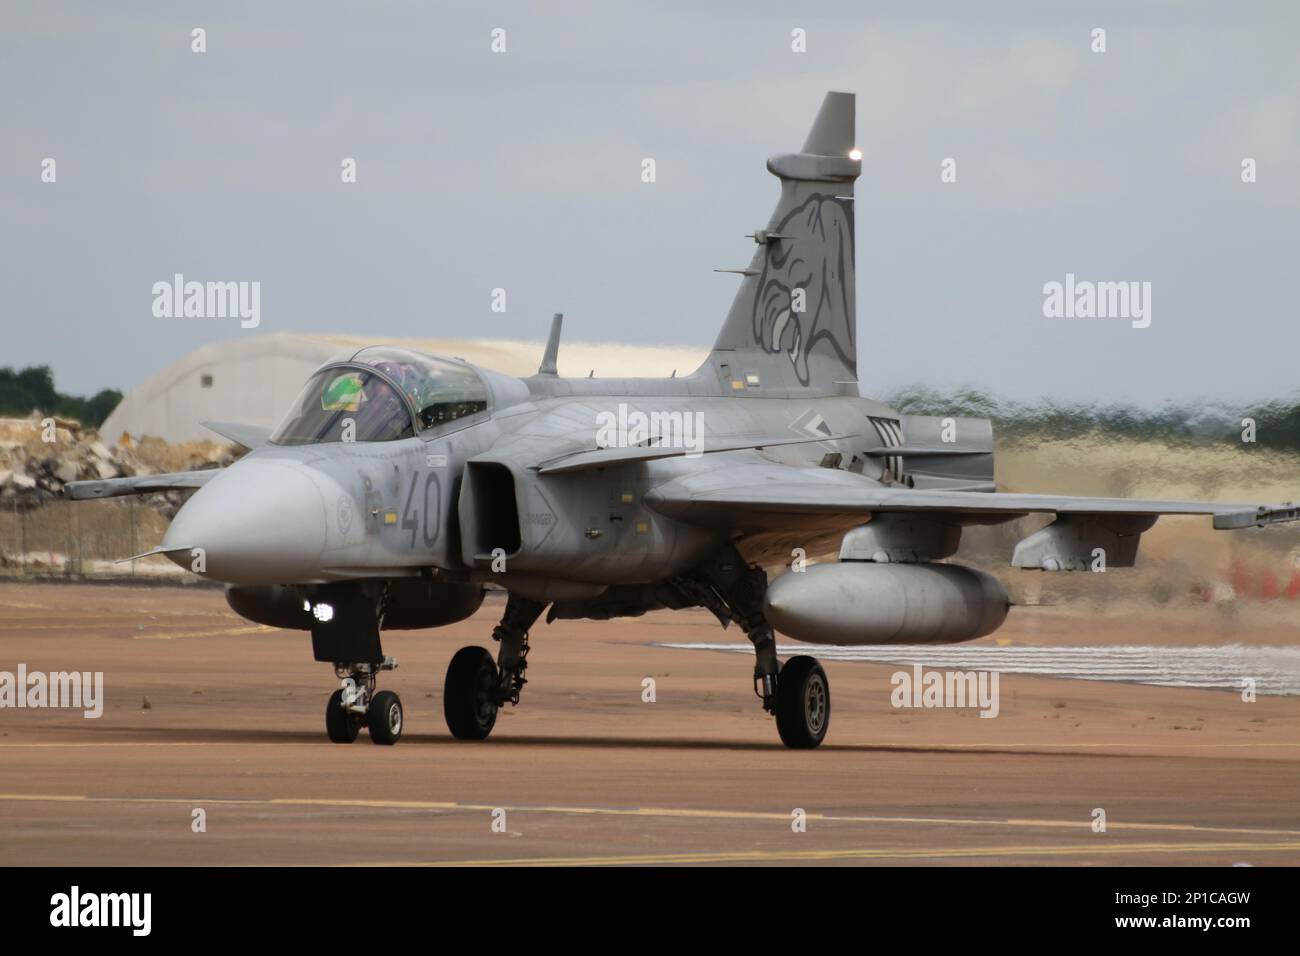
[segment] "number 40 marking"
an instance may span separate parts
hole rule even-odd
[[[440,527],[440,510],[441,488],[436,472],[430,471],[425,473],[422,500],[423,522],[420,517],[421,503],[417,503],[417,488],[420,482],[420,473],[413,474],[405,506],[403,510],[402,529],[410,531],[410,547],[415,548],[419,533],[426,548],[431,548],[439,535]]]

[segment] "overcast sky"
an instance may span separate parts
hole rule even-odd
[[[1300,4],[1280,3],[674,3],[86,2],[3,0],[0,16],[0,365],[52,364],[62,391],[128,388],[199,345],[244,334],[237,320],[154,318],[152,284],[172,277],[261,282],[261,332],[304,330],[399,336],[544,339],[552,311],[566,312],[566,337],[709,347],[738,284],[712,269],[747,265],[754,246],[744,235],[765,224],[778,194],[765,157],[798,149],[826,89],[856,91],[862,164],[857,219],[859,375],[868,396],[916,381],[943,388],[970,383],[1012,397],[1139,401],[1290,396],[1299,384],[1296,282],[1300,210]],[[1151,324],[1043,317],[1043,285],[1072,272],[1082,279],[1151,282]],[[342,158],[356,158],[358,183],[341,183]],[[206,29],[207,53],[191,53],[192,28]],[[1242,158],[1256,159],[1258,182],[1241,182]],[[939,181],[944,158],[956,158],[957,183]],[[507,290],[507,313],[489,310],[495,287]],[[642,158],[656,159],[657,182],[641,182]],[[56,159],[57,182],[40,182],[44,158]],[[490,51],[494,27],[506,29],[506,53]],[[1093,28],[1106,29],[1106,53],[1091,52]],[[791,52],[793,29],[806,30],[807,53]]]

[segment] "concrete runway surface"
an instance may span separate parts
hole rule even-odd
[[[786,751],[750,690],[751,661],[742,655],[653,645],[745,640],[703,612],[662,613],[622,622],[559,622],[535,627],[522,705],[503,712],[489,742],[452,740],[441,714],[441,688],[447,660],[463,644],[487,645],[501,605],[491,601],[472,619],[444,630],[385,634],[385,647],[402,665],[379,682],[403,696],[407,731],[397,747],[329,744],[322,728],[325,699],[338,684],[329,666],[312,662],[308,635],[262,628],[237,618],[216,589],[0,582],[0,671],[103,671],[106,701],[101,719],[84,719],[80,710],[0,708],[0,865],[444,864],[1065,864],[1069,865],[1300,864],[1300,697],[1265,697],[1245,704],[1239,693],[1002,674],[1000,715],[982,720],[975,711],[895,709],[890,703],[892,664],[830,661],[834,716],[826,745],[814,752]],[[1001,644],[1226,643],[1211,609],[1121,613],[1024,609],[996,636]],[[1294,627],[1273,624],[1271,644],[1294,638]],[[642,701],[644,678],[655,679],[656,702]],[[1106,811],[1106,832],[1092,829],[1097,808]],[[807,814],[804,833],[791,827],[797,808]],[[198,809],[204,810],[205,833],[192,829]]]

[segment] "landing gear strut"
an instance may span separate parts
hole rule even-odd
[[[775,635],[762,610],[768,580],[762,568],[748,565],[734,547],[729,547],[697,570],[692,576],[674,581],[677,587],[700,605],[712,611],[725,626],[734,621],[742,627],[755,649],[754,689],[765,711],[775,715],[780,738],[787,746],[799,749],[814,749],[823,741],[829,725],[830,711],[829,683],[820,664],[810,656],[792,657],[782,667],[777,656]]]
[[[502,619],[492,636],[501,645],[495,662],[487,648],[472,646],[457,651],[448,668],[444,685],[444,714],[449,730],[458,739],[485,740],[493,729],[499,708],[505,704],[517,705],[527,680],[524,676],[529,648],[528,631],[544,610],[545,603],[510,594]]]
[[[335,664],[335,674],[346,684],[331,695],[326,708],[326,728],[329,739],[335,743],[351,743],[356,739],[362,726],[368,727],[372,743],[392,746],[400,739],[404,720],[403,708],[398,695],[391,691],[375,691],[379,671],[396,669],[397,663],[393,657],[385,657],[379,664],[360,662]]]

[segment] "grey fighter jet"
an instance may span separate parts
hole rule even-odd
[[[992,426],[988,420],[907,415],[860,395],[856,348],[854,190],[862,159],[854,144],[854,96],[828,93],[801,150],[767,160],[780,183],[780,199],[767,225],[751,234],[757,248],[711,353],[693,374],[665,379],[562,378],[557,375],[558,315],[537,375],[522,380],[456,360],[390,347],[368,348],[318,369],[275,431],[216,422],[211,429],[252,450],[228,469],[69,484],[71,498],[90,498],[195,487],[156,552],[225,586],[231,608],[254,622],[310,632],[315,660],[332,664],[341,682],[325,709],[329,740],[351,743],[364,725],[376,743],[392,744],[401,735],[404,711],[395,693],[375,690],[378,673],[394,665],[380,645],[383,630],[436,627],[465,619],[479,608],[489,583],[508,593],[493,636],[498,652],[467,646],[453,655],[442,697],[447,725],[456,738],[487,739],[502,705],[519,703],[529,659],[529,634],[539,619],[605,619],[700,606],[742,628],[755,647],[754,688],[788,747],[815,748],[828,731],[831,701],[826,673],[809,655],[778,661],[775,631],[801,641],[852,645],[966,641],[994,632],[1008,614],[1007,592],[994,576],[949,562],[965,528],[1046,513],[1053,521],[1015,546],[1012,566],[1060,571],[1133,566],[1140,536],[1163,514],[1212,515],[1215,527],[1230,529],[1300,518],[1297,507],[999,493],[994,486]],[[838,550],[839,561],[806,565],[802,558]],[[766,568],[791,567],[769,584]]]

